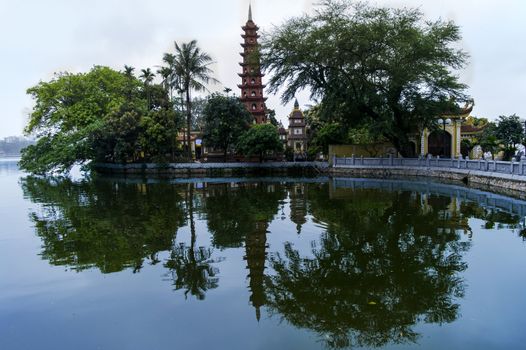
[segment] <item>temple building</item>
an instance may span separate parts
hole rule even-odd
[[[307,149],[307,142],[308,138],[305,118],[301,110],[300,110],[298,102],[296,98],[294,108],[292,112],[289,116],[289,123],[287,139],[287,146],[293,149],[295,154],[304,154]]]
[[[283,144],[283,148],[284,150],[287,146],[287,142],[288,136],[287,138],[288,132],[287,130],[284,126],[280,120],[278,127],[278,132],[280,140]]]
[[[466,157],[466,151],[462,150],[461,143],[462,139],[470,139],[474,137],[483,130],[479,128],[474,128],[470,125],[465,124],[466,119],[470,116],[474,106],[473,102],[467,104],[456,113],[446,113],[438,118],[438,128],[432,131],[428,129],[424,129],[419,138],[418,143],[416,139],[414,141],[415,152],[418,144],[419,155],[424,156],[428,155],[450,158],[457,158],[462,155]]]
[[[241,45],[244,51],[240,53],[244,61],[240,63],[243,72],[239,74],[243,82],[238,86],[241,90],[241,102],[245,105],[247,109],[254,117],[254,123],[261,124],[267,122],[267,113],[265,103],[266,99],[263,94],[263,90],[265,86],[262,81],[263,75],[261,72],[259,57],[257,55],[259,34],[258,33],[259,28],[254,22],[252,18],[252,13],[251,6],[249,6],[248,22],[242,28],[243,32],[242,37],[244,41]]]

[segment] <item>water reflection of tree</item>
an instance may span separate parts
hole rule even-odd
[[[184,243],[174,244],[170,254],[170,258],[166,261],[165,265],[170,271],[174,287],[177,290],[184,289],[185,296],[191,294],[200,300],[204,300],[206,292],[211,289],[217,288],[218,284],[218,269],[212,265],[219,260],[212,259],[212,249],[203,247],[196,247],[195,213],[194,204],[194,184],[188,184],[185,194],[185,201],[186,211],[190,228],[191,237],[189,247]]]
[[[35,203],[41,204],[41,208],[30,213],[37,234],[43,241],[41,256],[54,265],[64,265],[78,271],[94,267],[98,268],[104,273],[120,271],[126,268],[132,268],[136,271],[140,270],[146,258],[153,264],[159,263],[158,252],[169,250],[172,246],[172,241],[178,228],[184,224],[184,211],[181,198],[176,187],[166,184],[148,185],[96,180],[77,183],[68,180],[56,181],[39,178],[27,177],[21,183],[25,196]]]
[[[456,209],[448,203],[435,203],[433,207],[422,205],[427,199],[418,194],[369,191],[357,191],[338,197],[329,198],[329,191],[323,190],[309,192],[310,213],[327,227],[319,242],[313,242],[312,256],[304,256],[290,244],[286,244],[284,254],[275,254],[270,259],[275,274],[267,278],[267,303],[272,314],[279,314],[295,326],[313,330],[322,336],[330,348],[341,348],[355,346],[377,347],[390,343],[415,342],[419,335],[412,329],[417,322],[442,323],[453,322],[458,316],[458,305],[454,299],[464,296],[464,285],[458,274],[466,268],[461,255],[469,249],[470,243],[461,237],[466,228],[466,218],[461,215],[449,215]]]
[[[208,227],[213,236],[213,244],[221,248],[238,247],[245,243],[245,259],[247,264],[250,294],[250,302],[255,309],[256,319],[260,319],[260,309],[266,302],[264,283],[265,265],[267,254],[267,231],[269,224],[278,212],[280,203],[286,196],[286,187],[278,183],[270,183],[258,182],[241,184],[217,184],[208,186],[206,190],[206,199],[202,209],[208,221]]]
[[[485,221],[484,228],[489,229],[498,228],[517,229],[519,226],[520,217],[517,215],[494,209],[485,208],[473,202],[463,202],[461,206],[461,211],[470,217],[479,219]]]
[[[279,204],[286,196],[285,186],[278,183],[257,182],[234,184],[227,183],[219,184],[211,184],[206,187],[206,198],[203,205],[200,209],[205,216],[209,230],[212,235],[213,245],[220,248],[228,248],[241,247],[245,241],[247,234],[255,230],[258,223],[269,223],[278,212]]]

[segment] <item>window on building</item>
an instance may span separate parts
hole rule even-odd
[[[302,144],[300,142],[296,142],[295,146],[296,150],[301,150],[302,148]]]
[[[251,79],[251,84],[255,84],[256,80],[255,82],[255,79]]]
[[[299,119],[294,119],[294,123],[297,124],[301,123],[301,120]]]
[[[251,96],[254,96],[252,97],[256,96],[256,92],[254,91],[252,91],[251,94]]]
[[[252,110],[256,110],[257,106],[256,104],[252,104]]]

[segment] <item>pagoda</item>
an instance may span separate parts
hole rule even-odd
[[[267,98],[263,97],[263,90],[265,86],[262,82],[263,74],[261,73],[259,56],[257,58],[258,42],[259,35],[257,34],[259,27],[252,21],[252,15],[251,4],[249,8],[248,20],[245,26],[242,26],[244,43],[241,44],[244,50],[240,53],[244,60],[240,64],[243,72],[239,74],[243,82],[238,86],[241,90],[241,101],[246,107],[249,112],[253,115],[255,123],[260,124],[267,123],[265,102]]]

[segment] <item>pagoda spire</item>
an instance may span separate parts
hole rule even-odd
[[[241,95],[240,100],[252,115],[256,124],[262,124],[267,122],[267,109],[265,103],[267,99],[264,95],[263,75],[261,72],[259,56],[254,54],[259,50],[258,38],[259,38],[258,32],[259,28],[253,21],[251,3],[249,6],[248,20],[245,26],[241,27],[244,33],[241,35],[244,41],[241,45],[244,51],[240,53],[243,59],[241,63],[242,71],[239,75],[241,78],[241,84],[238,85],[241,91]]]

